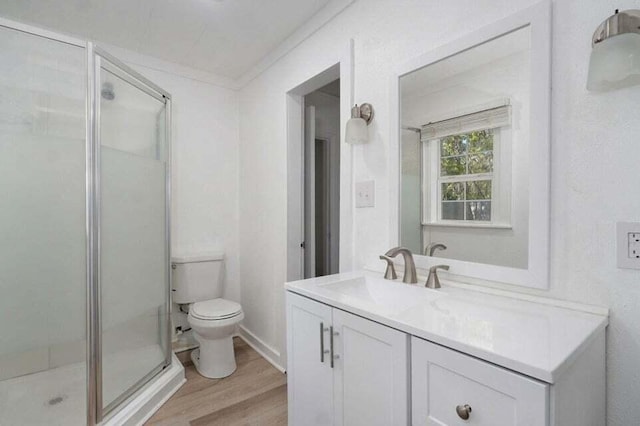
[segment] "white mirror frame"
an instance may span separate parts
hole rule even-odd
[[[495,23],[486,26],[459,39],[428,52],[402,65],[393,73],[390,90],[391,125],[389,166],[390,174],[390,236],[392,245],[399,245],[400,233],[400,190],[401,178],[400,155],[400,78],[414,71],[529,25],[531,34],[530,111],[529,185],[530,191],[529,200],[528,269],[523,269],[434,257],[414,255],[416,266],[425,270],[436,264],[445,263],[450,265],[450,276],[454,275],[539,289],[549,289],[549,226],[550,204],[550,169],[551,65],[551,0],[545,0]]]

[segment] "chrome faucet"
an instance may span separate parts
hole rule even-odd
[[[449,270],[449,265],[437,265],[430,268],[428,278],[425,284],[425,287],[435,289],[441,288],[440,282],[437,273],[437,269]]]
[[[409,249],[402,247],[397,247],[390,249],[386,254],[385,252],[385,257],[392,258],[396,257],[399,253],[403,256],[404,262],[404,269],[403,282],[411,284],[417,283],[417,274],[415,265],[411,251]]]
[[[442,250],[446,250],[447,246],[441,243],[430,243],[425,247],[424,251],[424,255],[427,256],[433,257],[434,252],[438,249]]]

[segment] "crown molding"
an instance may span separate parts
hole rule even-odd
[[[332,0],[306,22],[302,24],[299,28],[281,43],[273,50],[265,56],[252,68],[235,81],[236,86],[240,89],[244,87],[268,69],[284,56],[301,44],[357,0]]]

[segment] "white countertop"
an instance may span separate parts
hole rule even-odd
[[[549,383],[554,383],[563,370],[568,367],[577,356],[608,325],[608,317],[564,308],[446,286],[437,290],[427,289],[422,284],[410,285],[397,281],[384,280],[380,275],[366,271],[360,271],[290,282],[284,284],[287,290],[372,320],[407,333],[479,358]]]

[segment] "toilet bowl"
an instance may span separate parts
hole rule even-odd
[[[237,303],[220,298],[192,303],[189,308],[188,321],[193,330],[195,337],[200,347],[192,352],[191,357],[198,372],[202,375],[209,378],[222,378],[231,375],[237,368],[233,344],[233,336],[237,329],[238,324],[245,318],[241,306]]]
[[[209,378],[222,378],[230,375],[236,370],[236,366],[233,342],[233,337],[240,322],[245,318],[240,304],[221,298],[224,292],[224,254],[220,252],[212,252],[183,256],[172,257],[172,299],[174,303],[185,306],[189,305],[187,320],[200,347],[192,352],[191,357],[199,374]]]

